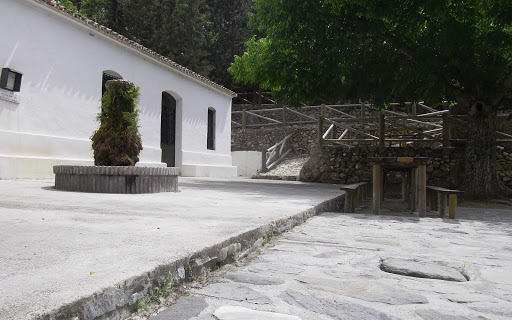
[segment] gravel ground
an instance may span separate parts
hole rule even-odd
[[[305,156],[298,156],[294,158],[290,159],[286,159],[275,168],[265,173],[259,174],[259,176],[266,177],[271,177],[269,176],[276,177],[274,176],[282,177],[299,176],[300,171],[309,158],[310,157],[303,155]]]

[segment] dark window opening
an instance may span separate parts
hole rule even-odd
[[[176,102],[174,98],[169,94],[163,91],[162,95],[162,99],[161,132],[161,143],[175,145],[175,135],[176,113]]]
[[[208,112],[208,118],[207,139],[207,149],[211,150],[215,150],[215,137],[216,113],[215,109],[209,107]]]
[[[21,73],[8,68],[3,68],[0,77],[0,88],[15,92],[19,92],[20,91],[22,75]]]
[[[168,167],[174,167],[176,164],[175,153],[176,155],[175,147],[176,143],[176,100],[169,94],[163,91],[162,95],[161,118],[161,142],[162,158],[162,162],[166,163]]]

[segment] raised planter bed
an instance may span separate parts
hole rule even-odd
[[[128,194],[145,193],[172,192],[177,191],[178,187],[178,177],[179,171],[177,167],[144,167],[122,166],[72,166],[60,165],[53,168],[55,175],[55,187],[60,190],[101,193],[124,193]]]

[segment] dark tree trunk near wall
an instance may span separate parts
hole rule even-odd
[[[496,158],[496,142],[497,108],[481,103],[476,103],[468,108],[467,143],[466,150],[465,173],[465,198],[472,199],[490,199],[500,197],[505,190],[504,186],[500,184],[497,177]]]

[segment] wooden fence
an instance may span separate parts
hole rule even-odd
[[[387,146],[404,146],[410,144],[450,147],[453,142],[464,142],[466,139],[452,139],[450,135],[450,128],[453,123],[465,125],[465,116],[451,116],[446,103],[442,111],[428,106],[421,102],[410,102],[403,105],[396,103],[391,103],[388,108],[382,112],[376,109],[366,102],[361,102],[356,104],[323,105],[313,106],[303,106],[299,109],[290,108],[285,106],[264,109],[232,111],[232,127],[245,129],[250,128],[276,126],[286,126],[298,124],[318,124],[318,144],[371,145],[378,145],[381,149]],[[498,145],[502,142],[512,142],[512,135],[498,131]]]

